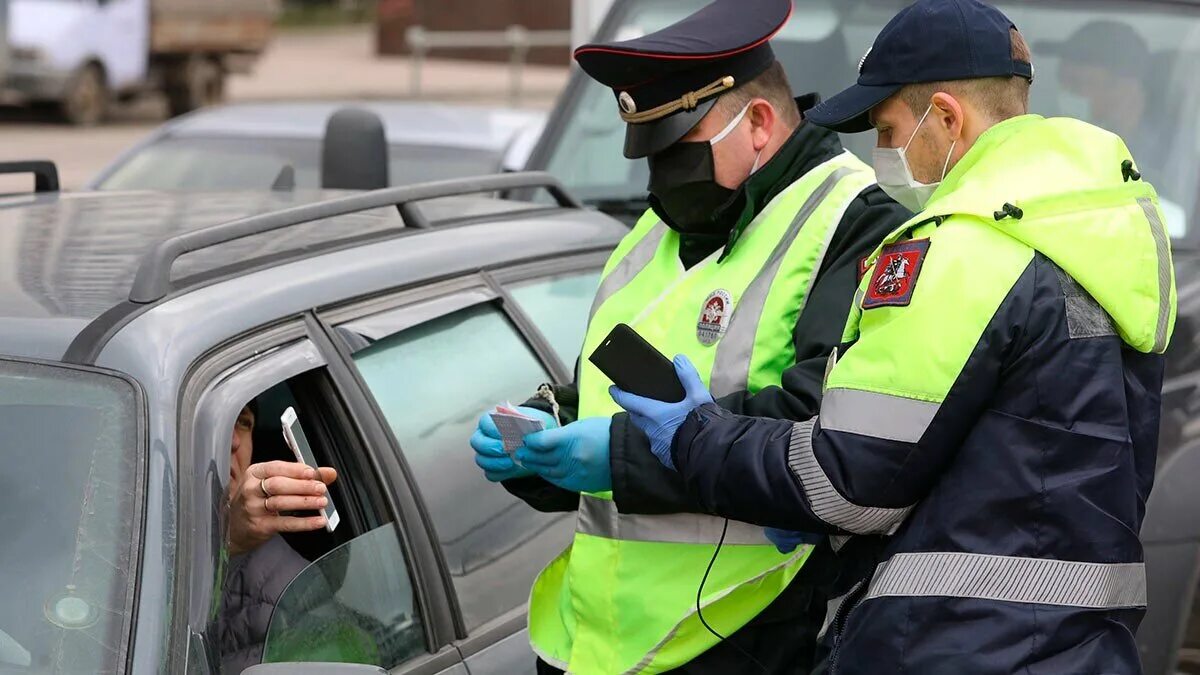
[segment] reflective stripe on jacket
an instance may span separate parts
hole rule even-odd
[[[584,354],[589,354],[618,322],[629,323],[664,354],[687,353],[719,395],[780,385],[781,374],[796,362],[792,333],[824,254],[848,206],[875,180],[869,168],[846,152],[812,169],[779,196],[745,229],[733,254],[721,261],[716,254],[685,272],[679,264],[679,236],[648,213],[616,250],[605,270],[584,345]],[[713,646],[717,640],[696,618],[696,591],[725,524],[725,520],[694,514],[638,515],[619,513],[610,493],[582,496],[575,543],[542,572],[531,593],[530,630],[534,649],[545,661],[576,673],[659,672],[682,665]],[[793,579],[809,553],[809,546],[784,556],[767,542],[760,527],[730,521],[723,549],[704,587],[704,619],[719,632],[731,634],[765,608]],[[607,394],[611,382],[585,360],[579,379],[579,417],[610,416],[620,411]]]
[[[706,509],[732,517],[758,520],[778,527],[836,534],[893,534],[873,573],[844,603],[828,632],[831,673],[1140,673],[1134,635],[1145,605],[1145,578],[1138,532],[1153,479],[1163,361],[1175,316],[1175,291],[1167,238],[1153,187],[1134,179],[1128,150],[1118,137],[1075,120],[1022,116],[986,131],[948,176],[925,211],[892,235],[876,253],[848,321],[844,346],[831,362],[820,415],[802,424],[739,417],[707,405],[689,417],[676,440],[676,466]]]

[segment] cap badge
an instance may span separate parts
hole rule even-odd
[[[858,71],[861,75],[866,60],[870,54],[873,48],[873,44],[866,52],[860,60],[858,66]]]
[[[697,326],[697,337],[700,343],[705,346],[711,346],[721,339],[727,330],[732,313],[732,298],[729,292],[722,290],[715,290],[707,296],[704,302]]]
[[[619,105],[622,111],[627,114],[633,114],[637,112],[637,106],[631,95],[627,92],[620,92],[618,99]]]

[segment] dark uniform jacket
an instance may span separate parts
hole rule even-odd
[[[1070,219],[1052,213],[1039,220],[1037,200],[1023,200],[1025,220],[999,210],[994,222],[938,217],[936,198],[913,241],[929,245],[923,269],[954,270],[938,278],[943,287],[910,288],[912,305],[890,311],[919,309],[928,327],[985,324],[941,404],[927,418],[919,402],[902,409],[898,397],[861,396],[850,426],[845,410],[826,410],[807,423],[739,417],[711,403],[692,411],[674,439],[673,460],[689,490],[706,512],[773,527],[837,535],[891,531],[869,577],[845,600],[826,636],[831,674],[963,675],[1140,673],[1135,634],[1145,606],[1145,576],[1139,532],[1154,476],[1164,362],[1160,352],[1169,333],[1171,268],[1163,226],[1151,199],[1101,202],[1096,190],[1132,187],[1116,159],[1096,165],[1086,150],[1115,141],[1078,123],[1016,119],[988,132],[971,151],[971,160],[1023,167],[1036,160],[1059,167],[1059,186],[1078,173],[1087,178]],[[838,349],[841,364],[864,353],[891,354],[865,363],[897,371],[921,349],[936,358],[938,344],[907,344],[896,313]],[[999,282],[965,261],[988,252],[955,247],[966,227],[989,228],[995,237],[1016,237],[1032,249],[1029,262]],[[1076,125],[1042,156],[1029,159],[1027,142],[1010,153],[1007,145],[1047,124]],[[1153,350],[1126,342],[1133,307],[1140,316],[1160,316]],[[992,171],[986,181],[959,172],[961,183],[997,192],[996,204],[1024,196]],[[1117,275],[1096,274],[1138,247],[1113,245],[1136,236],[1143,264]],[[970,307],[971,284],[1002,284],[995,309]],[[1158,298],[1134,294],[1134,289],[1157,289]],[[1071,274],[1087,279],[1099,303]],[[1108,184],[1090,181],[1092,172],[1102,175]],[[864,302],[863,316],[880,310]]]
[[[908,212],[887,197],[877,186],[871,186],[855,199],[841,220],[793,333],[797,363],[783,374],[781,387],[770,387],[753,395],[743,391],[720,399],[723,408],[738,413],[795,421],[811,418],[819,408],[823,375],[828,356],[840,340],[848,309],[858,284],[861,261],[894,229],[910,216]],[[792,673],[812,660],[815,639],[826,611],[826,594],[818,589],[834,580],[833,556],[826,543],[814,552],[791,587],[749,624],[729,639],[751,653],[773,673]],[[774,158],[752,178],[731,208],[744,212],[737,225],[728,236],[681,235],[681,259],[689,268],[723,247],[734,252],[739,233],[773,198],[811,169],[845,151],[836,133],[804,123]],[[708,513],[688,493],[678,474],[663,467],[651,454],[647,439],[624,414],[614,416],[611,431],[611,464],[614,499],[620,512],[641,514]],[[537,476],[506,481],[503,486],[536,509],[549,512],[577,510],[579,494],[558,488]],[[690,663],[685,670],[690,673],[741,673],[750,663],[738,649],[723,643]],[[563,424],[574,421],[578,396],[573,387],[556,387],[555,392]],[[526,404],[549,411],[544,402],[537,398]]]

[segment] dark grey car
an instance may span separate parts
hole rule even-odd
[[[222,575],[231,429],[243,404],[258,400],[255,461],[287,457],[278,419],[283,409],[293,407],[319,461],[341,472],[330,492],[342,519],[335,531],[287,535],[289,545],[314,563],[291,582],[276,611],[266,645],[266,660],[358,661],[405,673],[513,673],[533,670],[525,627],[525,605],[535,573],[570,540],[571,517],[536,513],[483,479],[465,445],[480,410],[549,381],[569,381],[601,267],[626,228],[604,215],[580,209],[544,174],[509,175],[335,196],[305,193],[41,193],[0,198],[0,434],[8,460],[0,478],[0,517],[7,537],[0,558],[6,596],[0,604],[0,671],[51,673],[216,673],[220,662],[215,631]],[[552,207],[461,195],[547,185],[558,201]],[[328,664],[306,671],[293,663],[275,672],[338,672]]]

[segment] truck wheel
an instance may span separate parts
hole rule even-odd
[[[59,106],[60,112],[65,121],[76,126],[93,126],[103,121],[108,111],[109,94],[103,73],[94,63],[82,67],[69,78],[64,97]]]
[[[175,117],[209,105],[217,104],[224,99],[225,89],[225,73],[217,62],[209,58],[194,57],[180,64],[167,93],[170,114]]]

